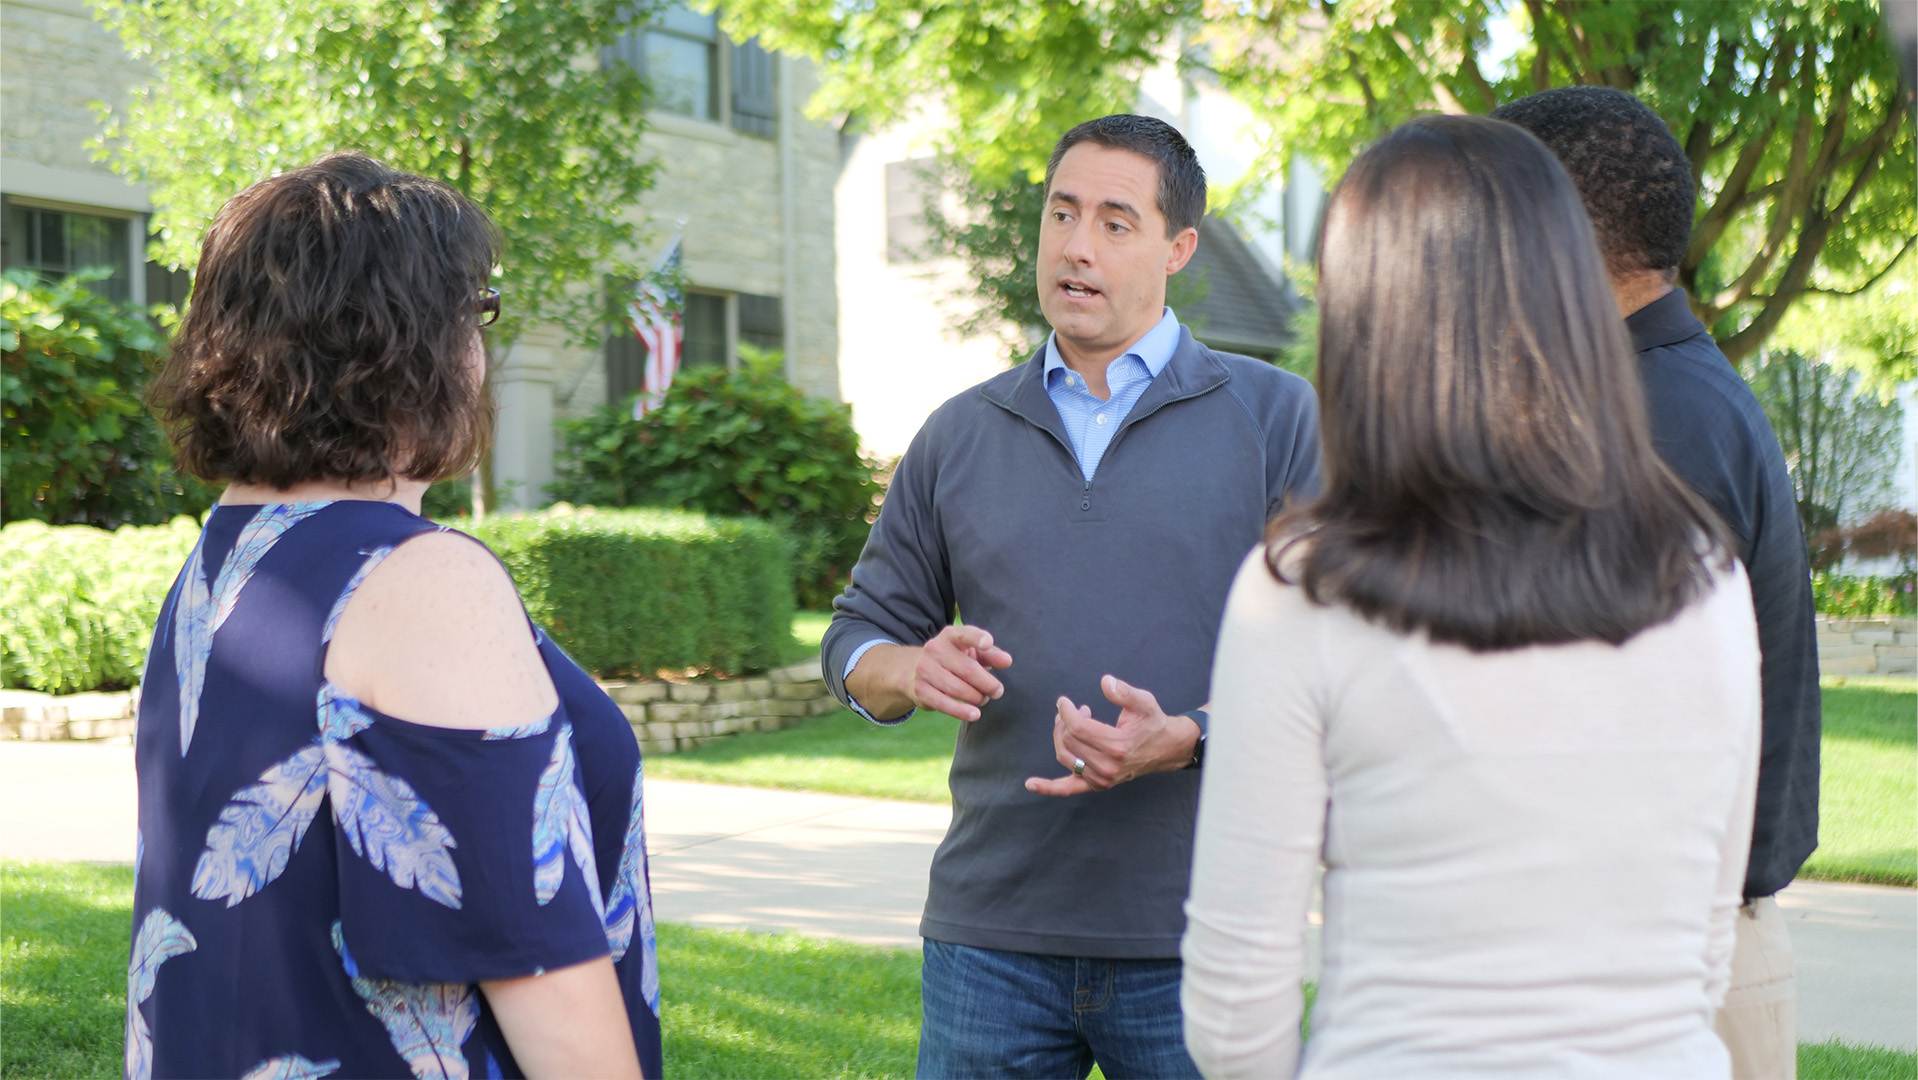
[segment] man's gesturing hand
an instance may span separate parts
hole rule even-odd
[[[990,633],[975,626],[948,626],[923,646],[878,645],[868,651],[847,681],[847,691],[876,717],[889,718],[903,713],[909,708],[927,708],[968,722],[980,718],[979,706],[1004,694],[1003,684],[988,669],[1004,669],[1013,663],[1010,654],[994,645]]]
[[[1160,707],[1154,695],[1107,674],[1100,683],[1105,696],[1122,710],[1115,726],[1094,719],[1089,709],[1060,696],[1053,738],[1058,763],[1072,770],[1078,760],[1085,763],[1079,774],[1056,778],[1029,777],[1025,788],[1038,794],[1065,796],[1106,789],[1148,773],[1181,769],[1190,762],[1199,736],[1198,724],[1188,716],[1168,716]]]

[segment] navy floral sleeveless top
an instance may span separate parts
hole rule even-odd
[[[661,1076],[656,953],[644,843],[639,752],[625,718],[589,677],[538,629],[533,630],[561,701],[552,717],[513,729],[455,730],[418,725],[374,712],[329,683],[322,673],[331,632],[359,581],[401,542],[439,527],[388,502],[342,502],[216,507],[160,615],[142,684],[136,748],[139,800],[135,909],[127,997],[126,1074],[130,1077],[509,1077],[521,1074],[476,982],[531,974],[612,955],[645,1075]]]

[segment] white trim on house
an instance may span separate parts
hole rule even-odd
[[[104,210],[143,215],[151,210],[147,185],[131,183],[114,174],[68,169],[14,157],[0,157],[0,189],[13,196],[43,200],[60,204],[57,208],[96,213]]]

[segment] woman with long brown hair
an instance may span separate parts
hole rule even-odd
[[[1751,824],[1758,737],[1758,657],[1748,588],[1718,520],[1655,456],[1632,355],[1579,194],[1546,148],[1518,127],[1474,117],[1430,117],[1402,126],[1356,160],[1330,201],[1320,251],[1320,392],[1326,487],[1321,498],[1282,513],[1240,573],[1226,612],[1212,684],[1214,706],[1184,947],[1187,1044],[1207,1076],[1728,1076],[1729,1063],[1710,1022],[1723,991]],[[1299,1037],[1307,907],[1323,860],[1323,973],[1302,1056]]]

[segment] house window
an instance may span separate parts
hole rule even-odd
[[[688,291],[684,297],[680,367],[719,366],[734,368],[738,343],[776,351],[784,345],[783,306],[779,296]],[[642,389],[647,352],[630,326],[622,322],[609,329],[603,350],[607,401],[616,402]]]
[[[113,217],[27,205],[8,199],[4,216],[4,229],[0,233],[0,264],[5,268],[24,267],[52,280],[87,267],[107,267],[112,273],[108,278],[90,283],[89,287],[104,297],[122,303],[133,300],[130,269],[133,257],[129,239],[132,222],[127,217]]]
[[[888,262],[905,263],[922,261],[931,239],[931,232],[926,220],[927,196],[935,183],[929,172],[933,166],[931,159],[923,158],[889,163],[885,167],[885,203]]]
[[[602,64],[624,63],[638,71],[651,87],[653,110],[719,123],[728,121],[736,131],[769,139],[777,134],[778,100],[776,57],[761,48],[756,39],[729,45],[718,29],[716,15],[695,13],[679,2],[662,8],[651,22],[626,33],[600,52]]]
[[[683,320],[681,367],[688,367],[715,365],[728,366],[728,341],[727,296],[722,294],[690,292],[686,293]]]
[[[719,38],[716,15],[694,13],[678,2],[660,10],[652,22],[627,32],[602,52],[602,63],[622,62],[637,69],[650,85],[654,110],[710,121],[719,119]]]

